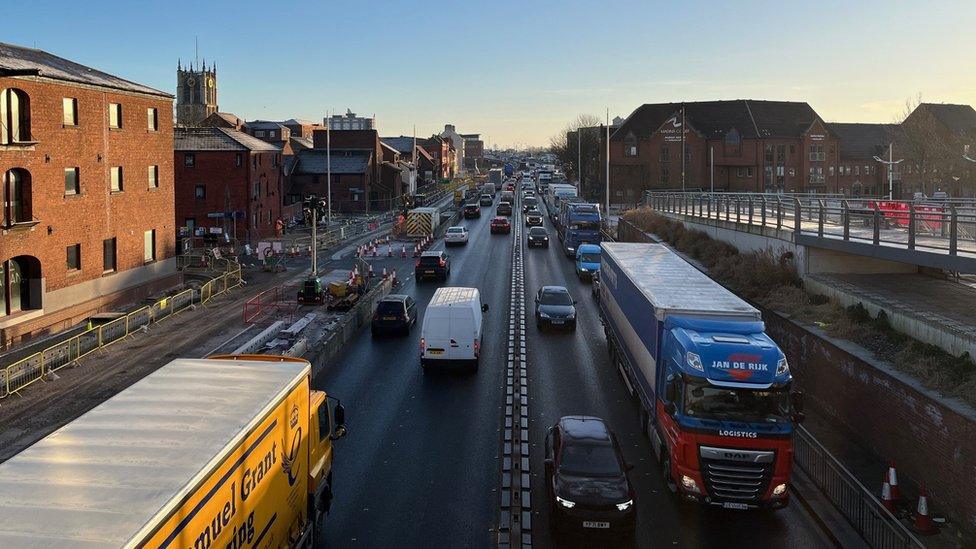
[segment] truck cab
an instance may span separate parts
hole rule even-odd
[[[797,401],[791,398],[791,377],[788,363],[782,352],[765,333],[763,321],[742,322],[680,316],[673,316],[664,321],[657,384],[657,412],[659,427],[652,441],[661,458],[662,472],[669,488],[683,498],[735,509],[758,507],[784,507],[788,502],[788,488],[792,459],[792,436],[794,422],[802,418]]]

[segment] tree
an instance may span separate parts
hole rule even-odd
[[[963,160],[962,155],[966,144],[973,142],[974,136],[954,131],[943,124],[922,101],[921,94],[907,100],[893,140],[895,155],[905,159],[901,168],[903,184],[903,198],[910,198],[912,192],[919,192],[928,195],[936,191],[946,191],[959,196],[959,183],[961,179],[971,180],[971,167]]]
[[[601,121],[597,116],[586,114],[580,114],[559,133],[551,137],[549,151],[556,156],[567,176],[572,180],[580,181],[580,172],[586,174],[590,171],[592,160],[599,157],[600,136],[598,131]],[[580,162],[580,152],[582,152],[582,166],[579,166]],[[581,136],[581,141],[577,141]]]

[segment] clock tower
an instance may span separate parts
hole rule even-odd
[[[204,59],[203,65],[196,67],[192,64],[185,68],[178,61],[177,82],[176,113],[176,125],[181,126],[199,126],[203,120],[218,110],[217,100],[216,73],[216,64],[208,68]]]

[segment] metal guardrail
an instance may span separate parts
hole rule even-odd
[[[909,250],[941,253],[953,256],[976,256],[976,200],[938,200],[928,199],[911,201],[891,200],[746,193],[680,193],[645,191],[644,204],[658,211],[774,228],[799,234],[901,248]]]
[[[213,297],[241,285],[241,272],[240,267],[206,283],[197,291],[188,289],[136,310],[105,324],[93,327],[68,339],[53,345],[0,369],[0,399],[15,393],[50,374],[97,350],[124,339],[130,334],[178,313],[195,303],[204,304]]]
[[[883,549],[924,548],[925,546],[902,522],[883,506],[879,500],[862,484],[804,427],[798,426],[794,436],[794,463],[810,476],[823,492],[871,547]]]

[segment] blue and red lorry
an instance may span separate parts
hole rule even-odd
[[[777,508],[788,505],[792,457],[792,436],[795,425],[802,420],[802,392],[792,392],[792,376],[785,355],[767,334],[759,311],[705,275],[662,244],[604,242],[602,256],[599,304],[610,354],[629,391],[639,400],[643,430],[651,441],[666,487],[681,498],[734,509]]]

